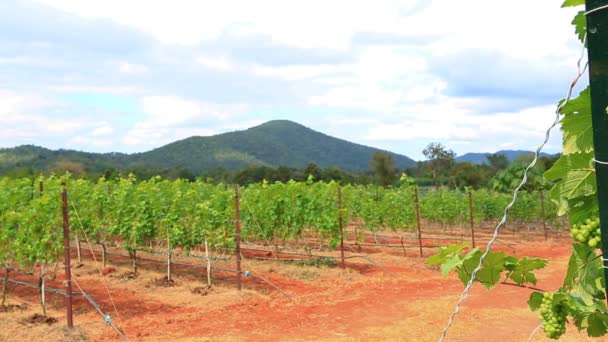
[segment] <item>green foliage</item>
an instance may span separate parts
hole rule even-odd
[[[582,5],[585,5],[585,0],[565,0],[563,4],[562,3],[562,8],[569,7],[574,7]]]
[[[524,257],[521,260],[511,256],[507,256],[502,252],[494,252],[490,251],[484,259],[482,266],[478,273],[476,274],[475,281],[481,283],[485,288],[490,289],[500,282],[501,275],[504,275],[504,281],[509,280],[513,281],[518,285],[531,284],[536,285],[536,278],[533,273],[533,271],[544,268],[547,264],[547,260],[543,259]],[[426,259],[426,264],[439,266],[444,277],[452,271],[455,271],[462,283],[466,285],[471,279],[473,270],[478,266],[483,252],[476,248],[466,251],[468,244],[462,244],[446,247],[439,247],[439,253]]]
[[[73,168],[82,168],[92,174],[111,176],[112,169],[121,170],[124,175],[132,173],[142,180],[160,174],[167,178],[180,178],[193,179],[192,175],[197,175],[220,167],[232,171],[240,170],[251,165],[273,167],[303,168],[312,162],[323,168],[334,166],[347,171],[364,171],[368,169],[368,163],[376,149],[331,137],[293,122],[284,120],[275,120],[246,130],[205,137],[192,137],[166,145],[148,152],[133,154],[110,153],[104,154],[89,153],[67,150],[52,151],[44,148],[33,146],[23,146],[7,149],[0,149],[0,174],[23,165],[29,166],[34,170],[48,172],[54,170],[63,163]],[[401,168],[414,165],[414,161],[405,156],[387,152],[394,160],[395,166]]]
[[[377,151],[372,155],[372,159],[370,161],[370,170],[374,175],[376,179],[377,184],[385,187],[394,184],[396,180],[397,172],[394,165],[394,161],[392,155],[387,152]]]

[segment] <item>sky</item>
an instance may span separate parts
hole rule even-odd
[[[99,152],[143,152],[192,135],[210,135],[248,128],[272,119],[287,119],[339,138],[404,154],[418,160],[424,159],[421,151],[429,142],[440,142],[460,155],[467,152],[493,152],[503,149],[535,149],[553,120],[556,103],[563,97],[575,72],[581,47],[570,24],[576,10],[560,8],[561,0],[454,0],[297,1],[277,0],[235,1],[179,0],[165,1],[135,0],[0,0],[0,148],[27,144]],[[546,150],[554,153],[561,149],[559,132],[555,132]]]

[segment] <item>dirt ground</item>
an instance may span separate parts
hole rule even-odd
[[[361,250],[383,268],[373,266],[364,259],[349,259],[346,268],[293,264],[279,261],[244,259],[243,269],[262,277],[287,293],[290,299],[259,278],[243,277],[243,292],[236,291],[234,272],[213,271],[213,289],[206,289],[206,275],[203,263],[198,260],[199,268],[178,265],[174,267],[175,285],[168,287],[160,286],[166,265],[146,260],[141,262],[139,276],[133,280],[128,277],[128,259],[114,255],[110,256],[110,266],[117,270],[102,277],[88,251],[83,251],[83,266],[73,269],[75,283],[91,295],[131,341],[437,341],[464,287],[454,274],[443,279],[439,271],[424,264],[416,248],[407,248],[405,257],[402,249],[365,247]],[[475,286],[448,334],[447,341],[526,341],[540,322],[536,313],[528,311],[526,302],[532,289],[500,285],[491,291]],[[0,313],[0,341],[118,341],[122,338],[104,323],[102,316],[82,297],[75,297],[75,330],[66,331],[63,296],[48,294],[48,314],[60,321],[52,325],[26,323],[25,318],[40,311],[36,289],[22,286],[11,285],[9,303],[28,307]],[[497,248],[518,256],[532,256],[550,259],[549,267],[538,272],[538,289],[551,290],[558,288],[564,275],[570,250],[568,238],[551,237],[548,242],[538,236],[528,237],[521,235],[506,238]],[[587,341],[572,325],[562,341]],[[10,278],[34,283],[35,277],[16,273]],[[62,272],[56,281],[49,281],[48,287],[62,288]],[[214,266],[234,269],[234,260],[227,263],[217,261]],[[548,341],[540,331],[531,341]],[[427,248],[424,253],[429,256],[434,250]],[[245,256],[260,255],[245,251]],[[347,255],[357,255],[351,250],[347,250]],[[480,245],[485,237],[480,235]]]

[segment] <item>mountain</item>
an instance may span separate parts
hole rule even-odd
[[[132,167],[155,168],[160,169],[182,167],[196,174],[218,167],[235,170],[251,165],[282,166],[301,168],[312,162],[322,167],[336,166],[345,170],[358,171],[366,170],[373,153],[380,149],[353,143],[326,135],[294,122],[283,120],[275,120],[241,131],[232,132],[206,137],[195,136],[175,142],[147,152],[131,154],[113,153],[91,153],[69,150],[52,150],[30,145],[0,149],[0,173],[13,168],[27,166],[37,170],[52,170],[62,163],[73,163],[82,164],[89,171],[100,172],[107,168],[113,167],[119,170]],[[416,164],[413,160],[405,156],[391,153],[397,167],[404,168]]]
[[[487,164],[487,156],[491,155],[491,153],[468,153],[457,157],[456,160],[458,162],[468,162],[474,164]],[[495,153],[505,155],[510,162],[513,161],[519,157],[526,154],[530,154],[534,153],[530,151],[516,150],[502,150]],[[551,154],[541,152],[540,156],[551,156]]]

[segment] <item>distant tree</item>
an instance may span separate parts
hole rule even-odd
[[[446,149],[441,143],[431,143],[423,150],[423,154],[428,160],[426,165],[436,186],[439,187],[446,178],[450,170],[455,164],[455,157],[456,155],[454,151]]]
[[[495,154],[490,154],[486,156],[487,161],[490,167],[497,172],[504,169],[509,165],[509,161],[507,157],[503,154],[499,154],[493,153]]]
[[[18,167],[12,168],[0,174],[12,178],[24,178],[28,177],[32,178],[35,174],[34,170],[30,167],[26,166],[20,166]]]
[[[332,180],[344,185],[345,184],[354,183],[354,178],[352,175],[337,167],[326,167],[321,172],[321,180],[328,182]]]
[[[450,171],[449,178],[449,184],[455,188],[462,188],[467,187],[480,188],[484,181],[484,172],[481,166],[474,165],[468,162],[463,162],[459,163],[456,163]]]
[[[312,175],[316,181],[320,180],[321,178],[321,171],[317,164],[313,163],[309,163],[305,168],[304,170],[304,174],[305,178],[308,178],[308,176]]]
[[[119,178],[120,176],[120,174],[116,168],[112,167],[109,167],[105,169],[103,173],[103,177],[107,180],[114,180]]]
[[[525,171],[529,163],[525,163],[520,161],[513,161],[507,168],[496,175],[491,181],[491,186],[494,190],[504,192],[512,192],[521,182]],[[528,180],[523,189],[527,191],[531,191],[545,189],[550,189],[551,185],[543,176],[544,171],[541,166],[533,167],[528,174]]]
[[[55,163],[55,165],[52,171],[58,174],[62,174],[63,173],[68,172],[75,178],[80,178],[85,176],[87,172],[85,166],[81,163],[76,162],[68,160],[60,160]]]
[[[397,174],[398,170],[394,167],[394,160],[391,154],[386,152],[378,151],[372,155],[372,158],[369,163],[370,171],[374,174],[377,184],[385,187],[394,184],[397,178]]]
[[[293,178],[293,174],[292,170],[288,167],[284,166],[279,166],[276,170],[276,181],[284,182],[288,182],[289,180]]]

